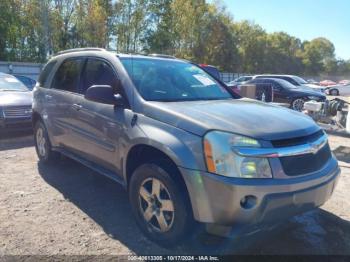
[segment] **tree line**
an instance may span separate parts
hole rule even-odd
[[[331,41],[322,37],[307,41],[303,41],[284,32],[268,33],[260,26],[250,21],[235,21],[232,16],[220,2],[208,3],[204,0],[7,0],[0,2],[0,60],[13,61],[44,62],[52,55],[61,50],[82,47],[101,47],[111,49],[123,53],[158,53],[167,54],[201,63],[211,64],[217,66],[224,71],[250,73],[280,73],[306,75],[350,75],[350,60],[337,59],[335,55],[335,48]]]

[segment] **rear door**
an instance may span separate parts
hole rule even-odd
[[[71,149],[74,149],[75,143],[73,135],[75,129],[74,118],[74,106],[76,98],[77,98],[81,72],[84,62],[84,58],[69,58],[62,62],[54,76],[50,88],[46,90],[45,94],[46,112],[46,118],[50,126],[50,133],[55,144],[55,145]]]

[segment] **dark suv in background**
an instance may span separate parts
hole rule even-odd
[[[245,83],[248,85],[251,84],[258,86],[272,86],[273,90],[273,102],[289,104],[291,108],[297,111],[302,111],[304,106],[304,102],[312,100],[317,101],[322,101],[326,100],[326,96],[323,94],[314,90],[300,87],[301,86],[296,86],[285,80],[277,78],[256,78]]]
[[[52,58],[46,66],[34,91],[33,114],[34,136],[37,153],[41,163],[53,162],[60,153],[74,159],[123,185],[128,193],[132,211],[138,225],[144,234],[162,246],[176,245],[190,236],[199,223],[205,224],[208,231],[215,234],[229,236],[232,230],[236,234],[250,234],[297,214],[321,205],[331,196],[340,173],[337,162],[330,150],[326,135],[309,117],[289,109],[237,96],[200,68],[188,62],[172,58],[168,58],[118,54],[99,49],[80,49],[65,51]]]
[[[300,88],[310,89],[323,93],[328,89],[321,86],[310,83],[307,82],[307,81],[300,77],[295,75],[287,75],[265,74],[263,75],[256,75],[252,78],[254,79],[259,78],[269,78],[282,79],[290,83],[295,86],[299,87]]]

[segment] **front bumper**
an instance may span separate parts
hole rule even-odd
[[[288,179],[248,179],[230,178],[203,172],[180,168],[190,195],[195,220],[206,223],[232,227],[244,231],[254,228],[257,226],[274,223],[319,206],[326,202],[332,194],[336,185],[340,172],[337,162],[335,158],[332,158],[323,169],[307,176],[295,177]],[[254,205],[244,205],[244,198],[249,196],[255,199]]]
[[[31,115],[30,117],[10,118],[0,118],[0,131],[6,132],[9,131],[18,131],[31,130],[32,128],[32,120]]]

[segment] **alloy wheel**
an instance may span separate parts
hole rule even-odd
[[[45,138],[43,129],[40,127],[39,127],[36,132],[36,140],[38,151],[40,155],[40,156],[45,157],[46,153],[46,140]]]
[[[168,190],[163,183],[159,180],[155,178],[148,178],[144,180],[139,190],[139,198],[140,210],[143,217],[146,222],[151,229],[157,232],[166,232],[170,230],[173,224],[175,214],[174,205]]]
[[[292,105],[293,109],[297,111],[301,111],[303,110],[305,101],[302,99],[297,99],[295,100],[294,100]]]

